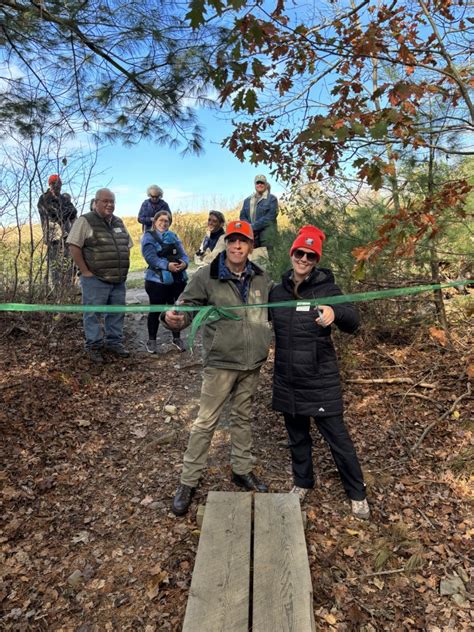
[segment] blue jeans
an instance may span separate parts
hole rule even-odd
[[[124,313],[104,313],[84,312],[83,316],[85,339],[85,346],[86,350],[102,346],[104,343],[109,346],[114,346],[123,343],[123,333]],[[89,277],[81,276],[80,280],[82,291],[82,301],[83,305],[125,305],[125,297],[126,293],[125,282],[113,284],[102,281],[96,277]],[[103,315],[103,320],[104,332],[102,332],[101,321]]]

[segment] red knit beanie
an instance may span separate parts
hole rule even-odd
[[[54,184],[55,183],[59,181],[60,183],[61,181],[60,177],[58,174],[54,174],[50,176],[48,180],[48,185]]]
[[[313,251],[318,255],[318,262],[322,254],[322,246],[323,242],[326,238],[325,234],[321,230],[316,227],[311,225],[308,225],[301,228],[297,236],[290,249],[290,257],[297,248],[304,248]]]

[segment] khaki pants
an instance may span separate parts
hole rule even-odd
[[[193,487],[197,486],[202,473],[206,466],[209,447],[223,407],[229,395],[231,395],[231,409],[229,419],[232,449],[231,454],[231,463],[233,471],[240,475],[248,474],[252,469],[251,454],[252,446],[251,423],[251,408],[258,382],[260,368],[250,371],[227,370],[218,368],[208,367],[203,370],[203,380],[201,392],[199,413],[192,426],[187,449],[184,455],[181,483]]]

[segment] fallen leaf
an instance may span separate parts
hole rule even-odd
[[[140,505],[145,506],[146,506],[150,505],[153,501],[153,497],[149,495],[147,495],[140,501]]]
[[[328,614],[323,617],[326,622],[331,625],[335,625],[337,622],[337,620],[335,616],[331,614]]]
[[[373,580],[374,585],[380,590],[382,590],[384,587],[384,581],[377,577],[376,576]]]
[[[429,332],[432,338],[439,342],[442,346],[446,346],[447,344],[446,332],[433,326],[429,328]]]

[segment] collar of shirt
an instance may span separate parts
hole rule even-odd
[[[219,280],[234,280],[238,282],[242,280],[242,279],[251,275],[252,269],[251,264],[249,260],[247,260],[246,265],[244,269],[241,273],[234,273],[225,265],[226,252],[224,251],[219,254],[219,270],[218,272]]]

